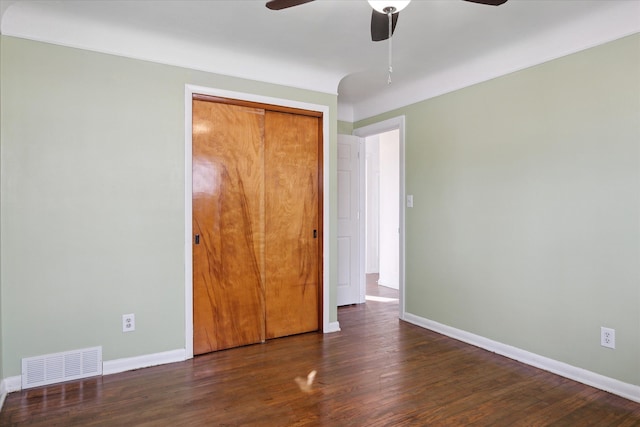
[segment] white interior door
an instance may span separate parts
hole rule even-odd
[[[361,144],[361,138],[345,135],[338,135],[338,156],[337,169],[338,177],[337,181],[338,185],[338,268],[337,301],[338,306],[360,303],[364,302],[364,276],[361,272],[360,235],[360,167],[359,152]]]

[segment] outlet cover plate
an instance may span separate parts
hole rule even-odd
[[[122,316],[122,326],[123,332],[130,332],[135,331],[135,315],[133,314],[126,314]]]
[[[603,327],[601,327],[601,345],[608,348],[615,349],[615,329]]]

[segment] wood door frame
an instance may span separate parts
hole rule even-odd
[[[312,111],[322,112],[321,125],[321,140],[322,156],[320,157],[321,167],[319,171],[319,184],[322,197],[320,201],[322,236],[321,246],[322,250],[322,295],[320,299],[319,315],[321,318],[319,324],[323,333],[340,331],[338,322],[329,322],[330,302],[330,264],[329,247],[330,225],[329,180],[330,154],[329,131],[329,106],[258,95],[186,84],[185,89],[185,198],[185,305],[185,359],[193,358],[193,265],[192,242],[192,101],[195,94],[273,105],[288,108]]]

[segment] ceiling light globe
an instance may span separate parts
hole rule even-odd
[[[380,13],[386,14],[385,9],[390,7],[394,8],[394,14],[404,9],[410,2],[410,0],[368,0],[371,7],[375,10]]]

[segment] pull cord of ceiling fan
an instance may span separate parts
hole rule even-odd
[[[387,83],[390,85],[392,81],[391,76],[393,71],[392,64],[392,16],[394,8],[389,8],[387,12],[388,18],[388,42],[389,40],[388,47],[388,79]]]

